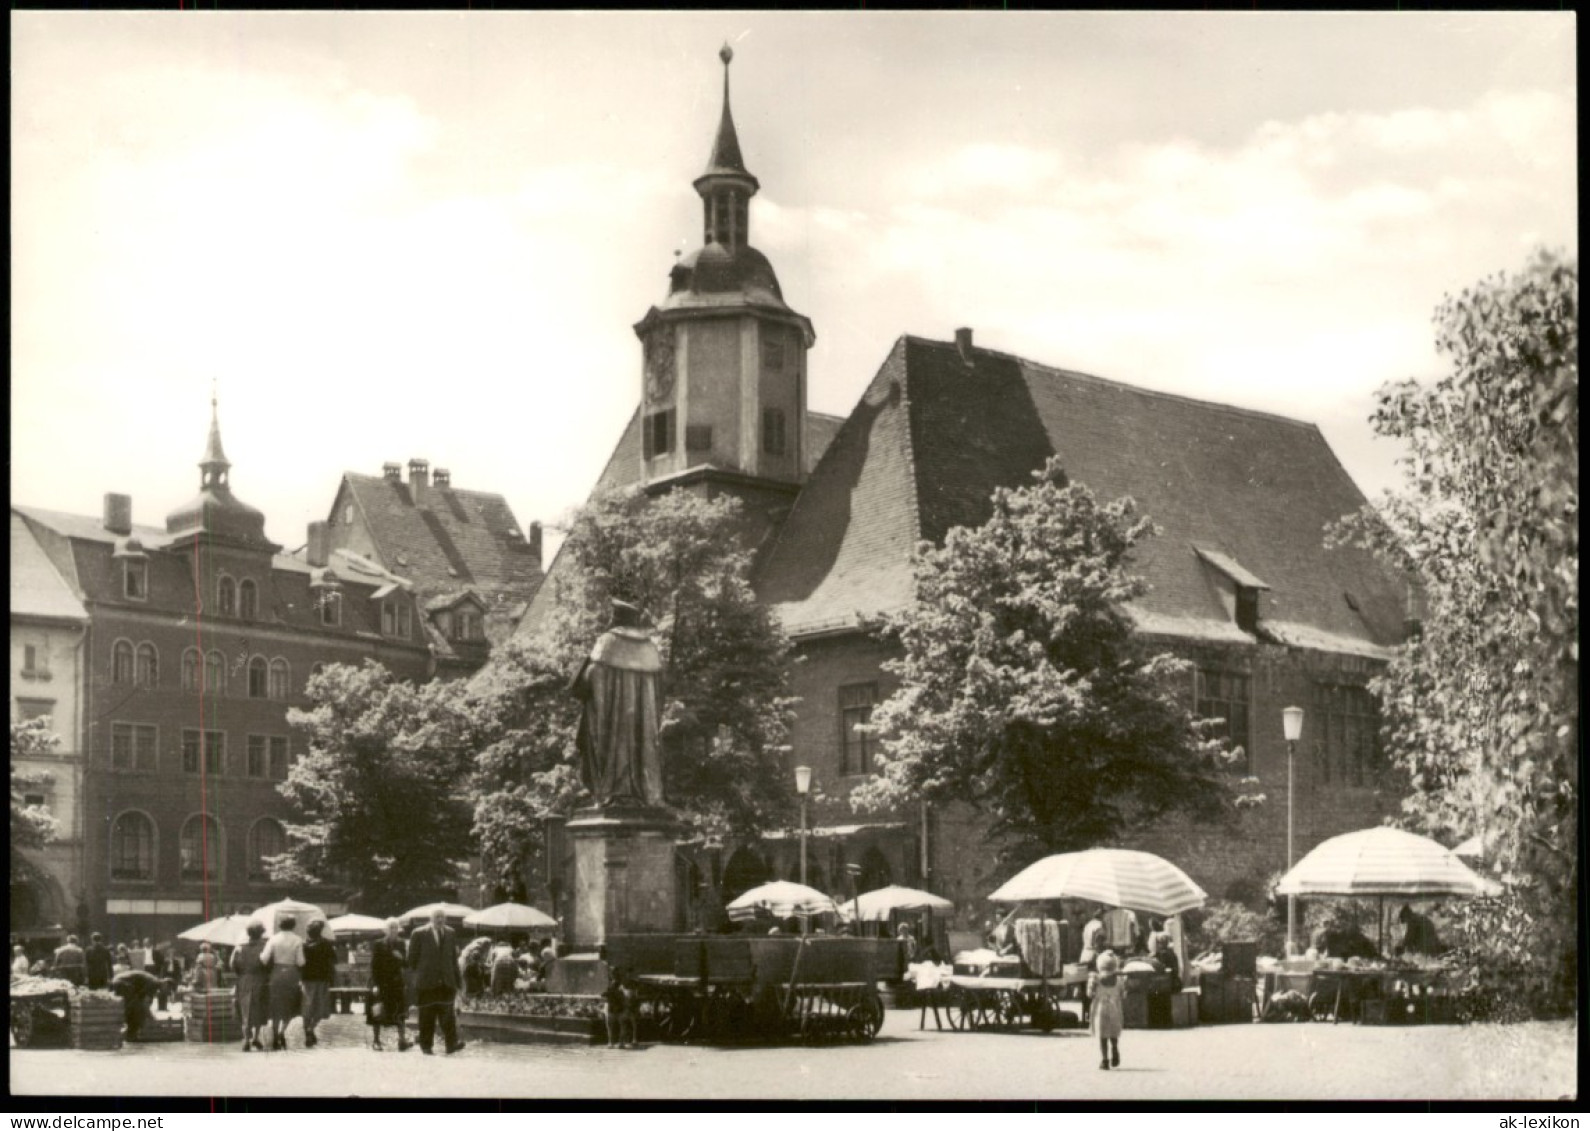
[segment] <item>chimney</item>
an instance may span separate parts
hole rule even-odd
[[[432,485],[437,488],[450,488],[450,470],[442,468],[436,468],[433,474],[432,481]]]
[[[129,495],[113,493],[106,493],[103,498],[103,526],[109,532],[121,535],[130,535],[132,530],[131,511],[132,501]]]
[[[528,528],[528,548],[533,556],[538,570],[542,568],[543,562],[543,543],[542,524],[538,521],[532,521]]]
[[[408,463],[410,492],[416,504],[422,501],[425,495],[428,484],[429,470],[428,460],[411,458]]]
[[[384,479],[389,482],[397,483],[401,482],[402,468],[400,463],[394,462],[385,462],[382,469]]]
[[[955,345],[965,366],[972,367],[975,363],[972,355],[973,349],[973,328],[962,327],[955,330]]]
[[[330,544],[330,534],[328,524],[323,520],[309,523],[306,553],[308,565],[314,568],[324,568],[329,560]]]

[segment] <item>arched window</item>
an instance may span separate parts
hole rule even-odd
[[[253,619],[257,618],[258,602],[258,591],[256,583],[249,578],[240,583],[239,590],[239,615],[244,619]]]
[[[111,833],[111,879],[116,880],[152,880],[154,876],[154,856],[155,834],[154,824],[146,814],[138,811],[128,811],[119,815],[113,823]]]
[[[287,841],[284,826],[277,820],[267,817],[256,821],[250,830],[248,848],[248,873],[250,881],[267,881],[271,878],[267,858],[286,853]]]
[[[134,650],[131,642],[124,640],[117,640],[113,646],[112,663],[112,681],[116,684],[132,684],[134,680]]]
[[[180,860],[181,878],[186,881],[217,879],[220,873],[220,861],[223,855],[219,824],[213,817],[203,814],[195,814],[184,823],[180,836]]]
[[[236,582],[231,577],[224,575],[220,579],[218,585],[218,613],[223,616],[235,616],[237,611],[237,593]]]
[[[266,698],[268,690],[268,665],[264,657],[256,656],[249,660],[248,669],[248,697],[253,698]]]
[[[202,656],[197,649],[189,648],[184,651],[181,663],[181,682],[183,691],[197,691],[201,690],[202,668]]]
[[[209,694],[218,696],[224,694],[226,682],[226,666],[224,657],[220,651],[210,651],[205,659],[203,690]]]
[[[272,660],[269,667],[268,690],[270,699],[284,701],[288,698],[290,686],[290,669],[285,659],[277,658]]]
[[[148,641],[139,645],[136,655],[136,683],[142,687],[151,688],[159,686],[158,655],[154,645]]]

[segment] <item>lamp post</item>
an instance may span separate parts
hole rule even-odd
[[[807,885],[807,848],[808,832],[807,805],[810,788],[812,771],[809,766],[801,765],[794,769],[797,793],[800,797],[801,825],[800,834],[800,866],[799,873],[801,885]]]
[[[1288,748],[1287,860],[1287,872],[1291,871],[1294,865],[1295,747],[1301,733],[1304,715],[1303,709],[1298,707],[1288,707],[1283,710],[1283,729]],[[1286,948],[1288,957],[1295,956],[1295,895],[1289,893],[1287,899],[1287,937]]]

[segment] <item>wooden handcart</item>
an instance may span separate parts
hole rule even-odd
[[[885,1014],[877,983],[900,976],[900,948],[894,940],[843,938],[671,936],[671,971],[658,970],[664,959],[655,936],[643,947],[626,945],[621,938],[608,940],[609,963],[631,971],[638,990],[642,1017],[661,1039],[733,1042],[747,1040],[870,1041],[881,1028]]]
[[[1047,1033],[1062,1024],[1063,1002],[1075,1003],[1080,1018],[1081,996],[1087,977],[1085,972],[1052,978],[990,974],[955,974],[951,976],[946,996],[946,1015],[953,1029],[963,1031],[1031,1026]]]
[[[70,984],[52,979],[29,979],[25,983],[12,983],[9,1007],[9,1022],[12,1035],[18,1048],[63,1048],[71,1042],[69,1017],[71,990]]]

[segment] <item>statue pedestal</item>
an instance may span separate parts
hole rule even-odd
[[[677,826],[667,811],[649,807],[624,808],[612,807],[577,812],[564,828],[572,843],[574,862],[573,903],[573,945],[578,949],[599,947],[610,935],[637,933],[667,933],[675,930],[675,903],[674,836]]]

